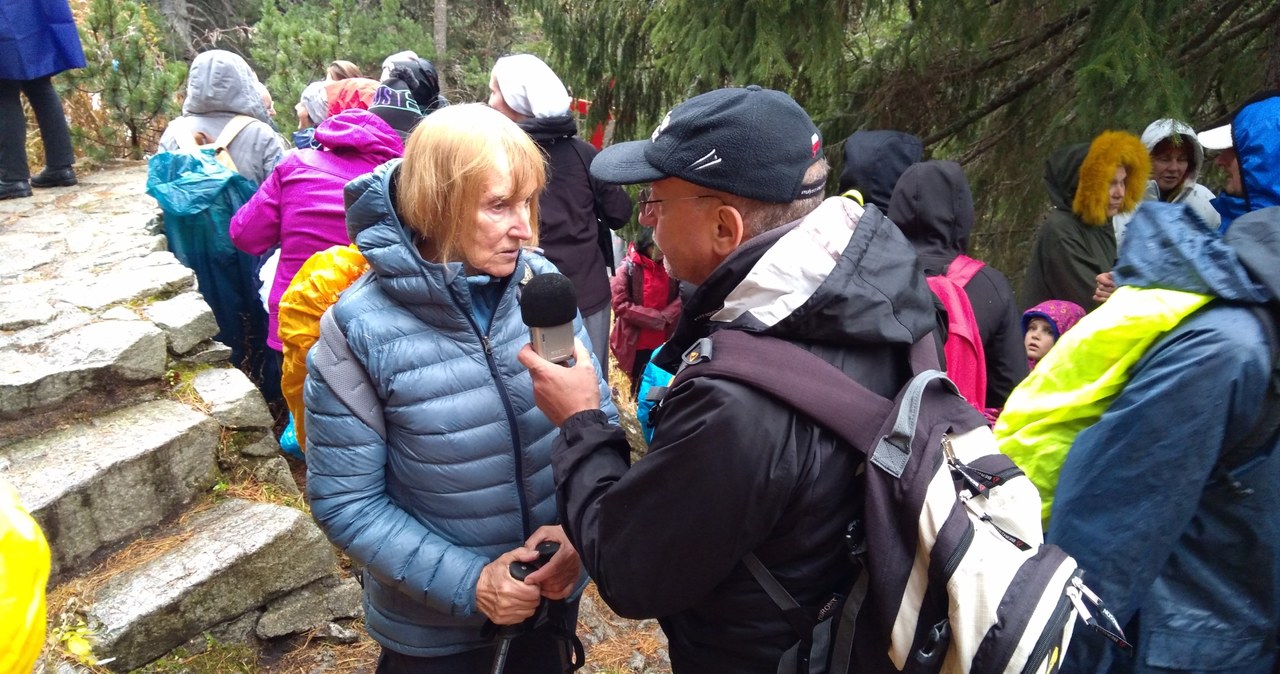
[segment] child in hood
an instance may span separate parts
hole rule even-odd
[[[1080,306],[1072,302],[1061,300],[1047,300],[1027,310],[1022,317],[1022,326],[1029,370],[1034,368],[1045,356],[1063,334],[1082,319],[1086,311]]]

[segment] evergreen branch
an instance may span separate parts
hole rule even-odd
[[[1030,114],[1031,110],[1026,110],[1015,119],[1006,124],[1002,124],[999,129],[990,133],[985,137],[971,144],[970,148],[955,160],[964,167],[971,163],[998,145],[1002,145],[1009,134],[1015,130],[1024,128],[1023,123]]]
[[[923,139],[923,143],[928,146],[950,137],[974,123],[988,116],[1022,96],[1047,79],[1050,75],[1068,62],[1085,42],[1085,36],[1081,35],[1073,39],[1069,45],[1053,57],[1036,67],[1024,73],[984,105],[967,113],[941,130],[929,135]]]
[[[1222,3],[1205,24],[1202,30],[1184,43],[1178,54],[1180,62],[1186,63],[1189,53],[1210,44],[1209,38],[1224,25],[1227,20],[1249,0],[1233,0],[1232,2]]]
[[[1268,26],[1280,19],[1280,3],[1266,10],[1236,24],[1214,41],[1204,43],[1195,50],[1178,59],[1178,64],[1184,67],[1202,59],[1213,51],[1221,49],[1237,38],[1251,32],[1257,33],[1248,37],[1251,41],[1263,32]]]
[[[1044,25],[1042,29],[1033,35],[1011,38],[992,45],[991,52],[1013,45],[1020,45],[1014,49],[959,72],[958,76],[974,76],[1004,64],[1031,51],[1043,49],[1047,40],[1059,34],[1080,21],[1088,17],[1091,12],[1091,7],[1083,7],[1050,23]]]

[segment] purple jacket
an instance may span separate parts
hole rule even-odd
[[[278,334],[278,308],[280,298],[299,269],[312,254],[335,245],[350,244],[346,228],[343,189],[347,182],[404,153],[403,143],[397,133],[380,118],[364,110],[348,110],[325,120],[316,128],[315,140],[324,147],[320,150],[300,150],[290,153],[276,167],[250,201],[235,214],[230,223],[230,236],[236,248],[253,255],[262,255],[279,244],[281,254],[268,300],[269,312],[268,345],[277,350],[283,349]]]

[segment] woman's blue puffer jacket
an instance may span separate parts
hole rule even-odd
[[[534,405],[530,374],[515,356],[529,339],[518,308],[521,285],[536,274],[556,271],[549,260],[524,250],[496,308],[488,336],[480,333],[470,311],[470,295],[461,263],[439,264],[424,262],[392,208],[390,181],[400,162],[395,159],[346,186],[348,232],[370,264],[371,272],[346,290],[332,311],[356,356],[368,372],[385,410],[386,440],[351,414],[323,379],[308,375],[304,390],[308,436],[308,493],[313,515],[331,541],[364,567],[366,625],[371,635],[386,648],[409,655],[433,657],[475,649],[492,642],[480,634],[486,617],[475,606],[475,588],[482,568],[503,553],[520,546],[538,527],[557,523],[550,450],[557,430]],[[601,381],[602,409],[617,420],[607,385]],[[585,345],[588,340],[578,317],[574,330]]]

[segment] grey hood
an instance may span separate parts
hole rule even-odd
[[[261,121],[269,123],[269,118],[254,84],[258,78],[241,56],[222,50],[212,50],[200,54],[193,60],[188,74],[187,93],[182,110],[184,115],[201,115],[213,113],[241,114],[251,116]]]

